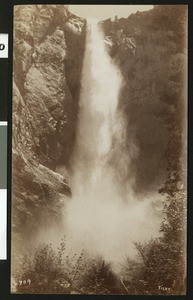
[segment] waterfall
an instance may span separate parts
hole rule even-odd
[[[83,64],[82,79],[81,83],[82,87],[80,98],[80,108],[77,133],[77,144],[75,149],[73,165],[75,167],[74,176],[72,183],[72,188],[76,194],[78,192],[77,187],[84,190],[81,192],[86,192],[87,187],[95,189],[103,183],[107,164],[111,150],[113,135],[115,127],[117,114],[116,115],[122,79],[118,69],[111,61],[111,59],[106,50],[104,41],[104,37],[96,21],[91,20],[88,24],[85,55]]]
[[[130,159],[131,153],[123,147],[125,136],[125,124],[123,119],[118,112],[119,96],[122,84],[122,77],[120,72],[108,53],[108,49],[104,40],[104,36],[97,21],[91,20],[87,22],[87,29],[86,46],[82,74],[80,102],[77,130],[77,140],[72,159],[72,176],[71,180],[72,198],[66,205],[65,214],[66,229],[68,238],[72,246],[75,251],[83,248],[92,254],[100,254],[108,260],[117,261],[134,251],[133,241],[144,239],[151,236],[158,228],[154,219],[149,201],[137,201],[134,196],[131,183],[125,183],[118,180],[117,170],[112,165],[117,165],[119,169],[128,168],[128,163]],[[111,161],[116,159],[116,164]],[[128,201],[123,201],[124,197]]]

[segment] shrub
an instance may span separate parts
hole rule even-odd
[[[20,269],[16,272],[15,277],[17,281],[16,292],[24,294],[114,294],[123,292],[117,277],[113,272],[111,264],[106,263],[101,257],[91,258],[88,256],[84,250],[79,254],[67,255],[66,250],[66,241],[64,237],[56,251],[54,249],[52,244],[40,244],[37,248],[28,250],[24,260]]]

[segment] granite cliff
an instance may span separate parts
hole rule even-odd
[[[103,29],[105,33],[107,46],[110,54],[114,60],[119,66],[125,82],[120,95],[119,109],[123,112],[127,125],[127,147],[129,149],[134,144],[137,150],[135,152],[130,165],[132,176],[136,177],[135,188],[136,192],[142,194],[147,193],[160,188],[168,174],[169,169],[181,169],[181,162],[186,160],[182,156],[186,154],[182,148],[182,139],[184,139],[184,115],[186,108],[186,94],[184,90],[186,66],[186,51],[187,47],[186,40],[187,11],[186,6],[167,5],[167,9],[161,5],[155,5],[152,10],[132,14],[126,18],[122,18],[113,20],[109,19],[102,22]],[[178,166],[174,162],[176,158],[178,161]],[[128,179],[126,174],[123,178]]]
[[[80,87],[80,81],[82,61],[84,51],[85,27],[85,21],[71,14],[65,5],[24,5],[15,7],[14,16],[13,92],[13,137],[12,141],[13,151],[13,183],[12,187],[13,197],[13,243],[21,243],[27,235],[33,237],[41,225],[52,222],[59,222],[62,203],[59,196],[69,196],[71,192],[65,177],[57,172],[58,165],[68,163],[75,139],[76,117],[78,109],[78,102]]]

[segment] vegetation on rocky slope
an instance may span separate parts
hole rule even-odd
[[[27,250],[26,259],[23,263],[22,267],[16,275],[19,279],[16,285],[17,292],[25,294],[33,293],[53,294],[114,294],[119,293],[120,291],[124,292],[123,288],[121,284],[112,269],[111,264],[105,262],[102,257],[90,258],[88,254],[83,250],[79,255],[70,253],[69,255],[66,249],[66,241],[64,237],[56,251],[54,249],[52,244],[42,244],[35,249]],[[27,282],[23,283],[24,277]]]

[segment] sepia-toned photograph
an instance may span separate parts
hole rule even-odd
[[[186,275],[187,249],[186,245],[187,221],[187,90],[188,5],[58,5],[14,5],[13,24],[12,144],[11,273],[11,294],[148,295],[186,295]]]

